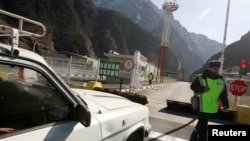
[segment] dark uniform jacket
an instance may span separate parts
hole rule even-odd
[[[199,79],[197,76],[195,79],[190,86],[190,87],[194,92],[195,93],[204,93],[206,87],[201,84]],[[224,109],[228,109],[229,107],[228,97],[227,92],[227,88],[225,84],[225,87],[221,94],[219,98],[222,104]],[[213,73],[208,70],[205,70],[202,74],[202,78],[204,79],[208,78],[213,79],[219,79],[217,78],[223,79],[223,76],[222,76],[218,74]]]

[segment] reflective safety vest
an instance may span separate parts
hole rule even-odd
[[[149,80],[153,80],[153,74],[149,74],[148,77]]]
[[[201,94],[194,94],[199,97],[199,110],[200,112],[209,113],[216,113],[218,112],[219,102],[219,97],[222,92],[225,88],[225,84],[224,80],[220,78],[214,79],[208,78],[208,77],[205,79],[199,75],[200,84],[205,87],[208,87],[209,89],[208,91]]]

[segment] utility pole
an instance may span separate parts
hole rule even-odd
[[[221,66],[219,72],[219,74],[222,74],[224,63],[224,54],[226,46],[226,42],[227,28],[228,24],[229,12],[230,4],[230,0],[228,0],[227,5],[227,7],[226,18],[224,31],[223,44],[221,55]]]

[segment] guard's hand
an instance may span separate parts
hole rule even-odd
[[[206,92],[210,90],[209,87],[205,87],[204,90],[204,92]]]

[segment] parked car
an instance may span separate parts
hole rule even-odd
[[[116,95],[110,93],[92,90],[71,88],[64,82],[46,62],[43,57],[29,50],[18,47],[18,39],[21,34],[34,36],[34,34],[10,27],[0,25],[0,33],[5,33],[6,29],[10,29],[6,33],[11,35],[11,44],[6,44],[0,43],[0,141],[28,140],[43,141],[41,140],[52,141],[60,141],[64,140],[73,141],[81,140],[90,141],[143,141],[144,137],[148,136],[151,128],[149,120],[149,109],[144,105],[133,102],[126,98]],[[0,14],[10,15],[18,19],[25,20],[28,22],[32,21],[17,15],[12,14],[0,9]],[[38,25],[43,25],[39,23]]]

